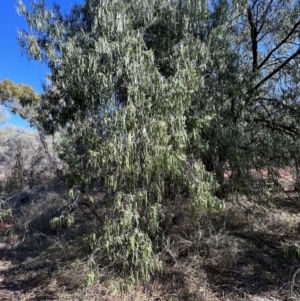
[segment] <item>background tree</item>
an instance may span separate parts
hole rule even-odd
[[[7,80],[0,81],[0,102],[11,113],[20,115],[20,117],[26,120],[35,128],[36,128],[42,145],[47,155],[49,163],[51,168],[58,168],[58,162],[54,155],[49,149],[49,143],[46,136],[47,132],[44,130],[43,125],[44,120],[42,116],[43,109],[40,107],[41,101],[41,96],[34,92],[33,88],[28,85],[16,84],[11,81],[6,79]]]
[[[225,162],[229,162],[232,170],[231,187],[251,194],[253,176],[251,169],[267,168],[276,178],[275,171],[277,167],[297,166],[297,149],[299,149],[299,95],[298,78],[300,46],[299,42],[299,3],[295,1],[234,1],[216,1],[211,15],[220,19],[218,15],[230,21],[224,35],[219,36],[210,43],[210,52],[213,58],[208,64],[205,89],[205,99],[211,103],[215,114],[209,128],[202,132],[202,136],[207,144],[207,150],[204,155],[203,159],[207,169],[215,172],[221,187],[224,181],[223,167]],[[218,195],[224,196],[224,184]],[[232,15],[233,7],[237,8],[236,13]]]
[[[37,108],[40,102],[40,96],[34,92],[33,88],[27,85],[20,84],[16,84],[11,81],[6,79],[7,80],[0,81],[0,101],[7,109],[13,113],[18,113],[21,117],[27,119],[30,123],[36,114]]]

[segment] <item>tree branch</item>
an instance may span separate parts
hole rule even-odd
[[[261,68],[272,55],[275,51],[279,49],[283,44],[287,42],[287,41],[300,25],[300,21],[298,21],[291,30],[288,34],[276,47],[272,49],[262,62],[259,64],[258,69],[262,69]]]
[[[248,7],[247,13],[249,25],[250,25],[251,37],[252,50],[253,56],[252,60],[253,64],[253,68],[252,70],[254,73],[257,69],[258,64],[258,60],[257,41],[257,28],[254,22],[253,17],[252,11],[250,7]]]
[[[256,90],[261,86],[268,80],[271,78],[288,64],[291,60],[295,59],[299,54],[300,56],[300,46],[297,51],[285,61],[279,66],[275,69],[268,75],[264,78],[250,90],[249,90],[248,94]],[[300,25],[300,22],[299,23]]]
[[[265,23],[267,14],[274,0],[271,0],[267,6],[266,10],[265,10],[261,19],[262,19],[262,22],[257,32],[259,34],[261,31]]]

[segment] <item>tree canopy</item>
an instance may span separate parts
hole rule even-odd
[[[36,111],[40,102],[40,96],[34,92],[33,88],[28,85],[16,84],[11,81],[7,79],[0,82],[0,103],[5,106],[13,113],[18,113],[22,118],[26,119],[30,122],[33,117],[37,115]]]
[[[100,221],[102,226],[97,235],[97,247],[101,249],[102,259],[112,260],[126,271],[130,270],[132,279],[147,279],[160,265],[155,249],[165,236],[162,225],[171,220],[172,206],[182,203],[191,208],[191,216],[196,216],[202,210],[214,211],[223,208],[222,198],[229,192],[224,179],[224,164],[229,163],[232,170],[229,188],[247,193],[251,191],[251,168],[268,168],[271,172],[274,166],[299,164],[299,66],[300,44],[299,38],[300,22],[299,1],[287,0],[237,0],[201,1],[187,0],[161,1],[88,0],[74,6],[69,14],[63,15],[58,5],[47,8],[44,1],[34,2],[29,10],[19,0],[19,10],[30,26],[30,32],[21,31],[19,37],[20,44],[29,58],[45,62],[51,70],[50,84],[44,87],[39,114],[40,122],[49,134],[59,130],[65,133],[60,149],[60,156],[69,164],[68,179],[70,187],[76,187],[85,195],[90,195],[98,186],[103,186],[103,201],[109,209]],[[97,202],[89,198],[90,205],[97,209]]]

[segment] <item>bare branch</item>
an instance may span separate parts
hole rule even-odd
[[[267,81],[284,68],[288,63],[294,59],[299,55],[300,55],[300,46],[297,51],[291,56],[286,60],[279,66],[275,69],[268,75],[264,78],[249,91],[250,93],[256,90],[260,87]],[[300,25],[300,22],[299,23]]]

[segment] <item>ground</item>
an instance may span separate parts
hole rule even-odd
[[[177,208],[178,216],[177,223],[170,231],[170,245],[162,249],[159,255],[164,265],[164,271],[155,275],[149,283],[138,286],[122,294],[118,290],[118,277],[108,280],[106,267],[99,268],[97,280],[94,285],[88,286],[89,261],[93,260],[93,254],[87,255],[83,239],[85,230],[95,225],[86,209],[82,209],[80,218],[88,218],[83,227],[78,225],[72,230],[65,229],[61,232],[51,230],[48,220],[57,213],[58,204],[63,205],[64,195],[64,188],[56,183],[39,185],[32,191],[28,187],[20,190],[18,194],[14,193],[5,196],[13,206],[14,214],[10,221],[0,223],[0,300],[87,300],[112,301],[119,300],[146,301],[150,300],[157,301],[169,300],[218,301],[243,300],[256,301],[285,301],[300,300],[300,202],[299,193],[291,190],[277,191],[267,194],[259,190],[252,196],[231,197],[226,203],[226,211],[213,215],[203,214],[199,220],[200,228],[195,232],[188,228],[188,218],[183,208]],[[21,194],[30,196],[30,203],[17,197]]]

